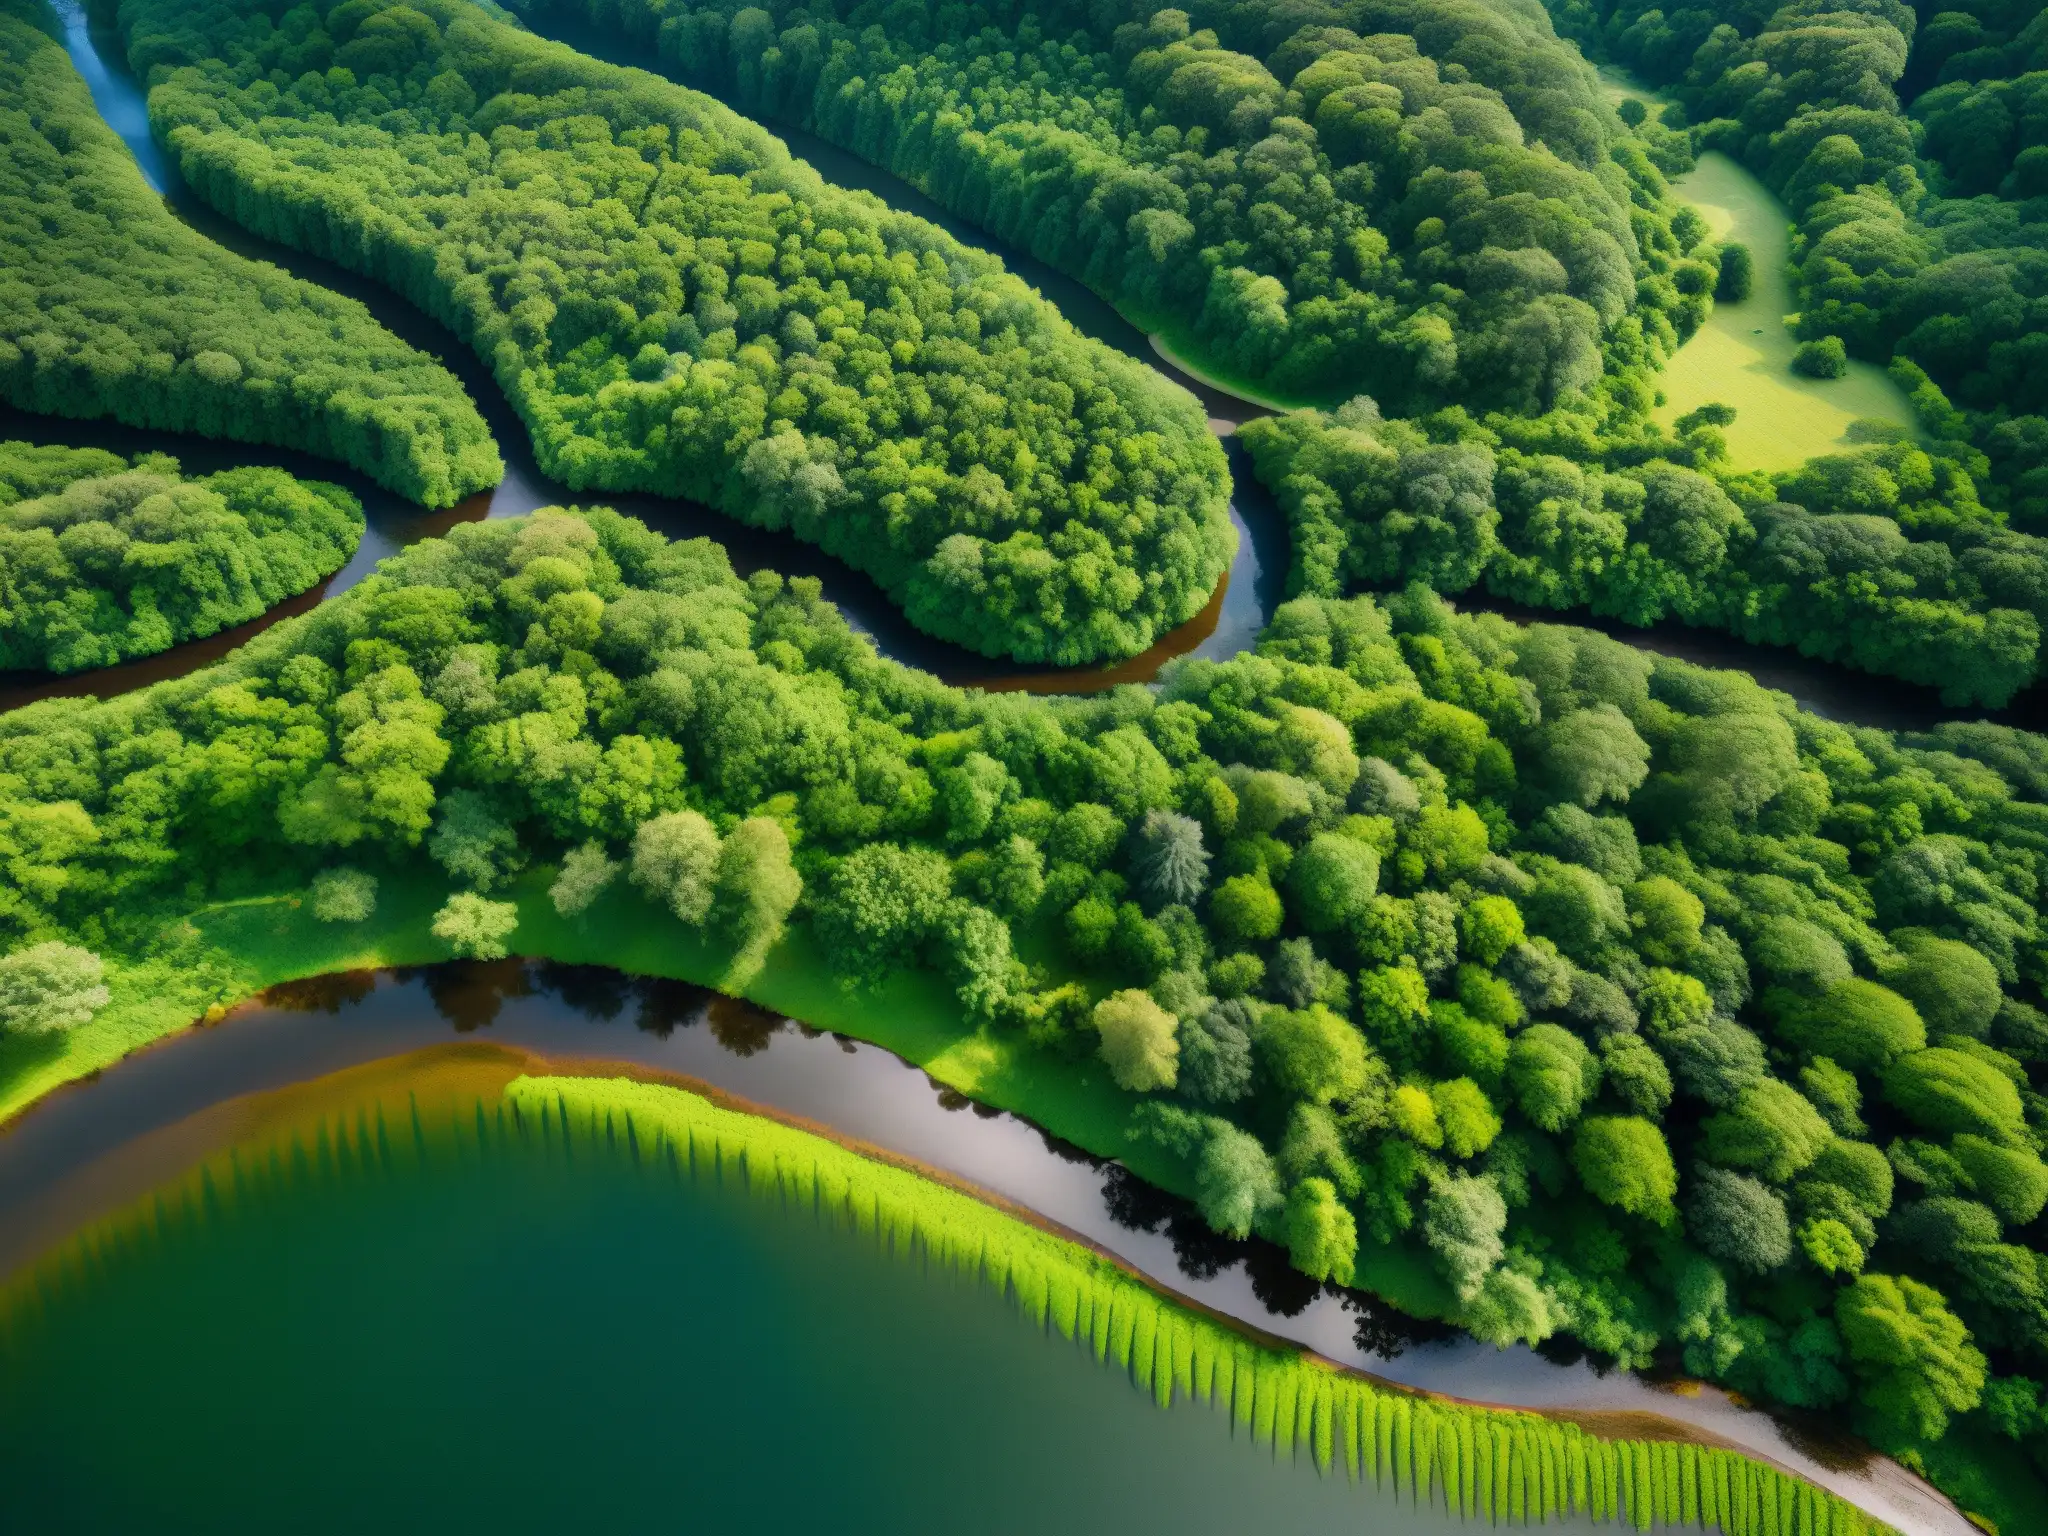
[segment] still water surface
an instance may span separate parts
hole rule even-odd
[[[464,1038],[553,1059],[613,1062],[682,1076],[915,1160],[1051,1218],[1162,1284],[1220,1313],[1387,1379],[1478,1401],[1591,1414],[1629,1434],[1703,1432],[1799,1471],[1909,1532],[1968,1533],[1947,1503],[1890,1462],[1872,1459],[1817,1425],[1785,1425],[1708,1389],[1688,1395],[1554,1351],[1496,1350],[1445,1329],[1411,1321],[1372,1297],[1308,1282],[1272,1245],[1221,1240],[1185,1205],[1019,1119],[942,1088],[892,1054],[683,984],[626,977],[609,969],[515,962],[335,976],[276,989],[263,1002],[137,1055],[89,1083],[58,1091],[0,1135],[0,1274],[91,1218],[141,1196],[187,1153],[191,1118],[233,1099]]]
[[[0,1296],[0,1475],[13,1528],[43,1532],[374,1532],[662,1530],[888,1532],[1437,1531],[1450,1519],[1253,1443],[1222,1411],[1184,1401],[1165,1411],[1081,1347],[1035,1329],[990,1288],[879,1251],[873,1241],[743,1188],[587,1138],[569,1146],[477,1115],[488,1098],[425,1095],[376,1107],[342,1098],[254,1141],[45,1260]]]

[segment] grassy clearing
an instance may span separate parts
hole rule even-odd
[[[1696,170],[1671,182],[1676,194],[1699,210],[1716,241],[1747,244],[1755,260],[1753,293],[1741,303],[1716,303],[1706,325],[1682,347],[1658,378],[1666,402],[1653,413],[1666,426],[1687,412],[1714,401],[1736,407],[1737,420],[1724,431],[1737,469],[1779,471],[1848,446],[1851,422],[1879,418],[1912,430],[1917,421],[1904,391],[1875,365],[1853,360],[1844,378],[1820,381],[1792,372],[1790,364],[1798,344],[1783,321],[1797,307],[1790,274],[1790,215],[1758,178],[1723,153],[1701,154]],[[1599,74],[1608,100],[1635,99],[1660,116],[1663,103],[1620,70],[1603,66]]]

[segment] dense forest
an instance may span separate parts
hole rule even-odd
[[[1908,358],[1959,408],[1957,425],[1988,461],[1987,502],[2009,511],[2018,527],[2048,530],[2048,198],[2047,30],[2038,8],[1993,0],[1942,0],[1912,8],[1898,0],[1824,0],[1655,8],[1643,0],[1549,0],[1561,30],[1674,90],[1698,143],[1741,159],[1778,191],[1794,212],[1802,338],[1837,337],[1849,354],[1879,361]]]
[[[1280,6],[946,5],[684,3],[676,0],[535,0],[632,39],[680,78],[727,96],[751,112],[800,124],[909,180],[952,210],[1071,274],[1220,371],[1295,396],[1339,399],[1364,389],[1403,414],[1451,402],[1529,412],[1597,388],[1605,370],[1649,369],[1698,324],[1715,279],[1712,251],[1681,252],[1670,238],[1672,207],[1652,157],[1601,102],[1591,69],[1536,15],[1485,0],[1423,6],[1406,0]]]
[[[361,540],[365,522],[358,501],[338,486],[300,480],[281,470],[247,466],[188,481],[173,458],[142,455],[131,462],[112,452],[0,442],[0,670],[43,669],[63,673],[134,659],[254,619],[284,599],[305,591],[346,563]]]
[[[1681,420],[1675,440],[1503,432],[1450,412],[1421,422],[1383,421],[1369,399],[1326,413],[1307,411],[1249,422],[1241,431],[1261,480],[1272,486],[1288,517],[1294,547],[1289,592],[1323,596],[1419,581],[1448,594],[1474,587],[1527,606],[1585,610],[1641,626],[1672,618],[1938,689],[1949,703],[2001,706],[2037,677],[2048,614],[2048,539],[2013,531],[1980,501],[1960,443],[1919,444],[1872,424],[1864,443],[1777,475],[1732,472],[1720,429],[1733,415],[1712,405]]]
[[[347,923],[374,909],[377,875],[414,880],[428,860],[455,889],[434,929],[462,954],[516,948],[517,909],[492,894],[522,867],[551,868],[555,906],[575,914],[617,880],[687,923],[757,946],[801,921],[850,986],[919,963],[950,976],[967,1017],[1066,1057],[1098,1056],[1131,1094],[1135,1126],[1183,1155],[1214,1227],[1276,1236],[1309,1276],[1345,1281],[1389,1244],[1427,1255],[1453,1318],[1493,1341],[1567,1336],[1628,1365],[1674,1349],[1689,1369],[1761,1399],[1845,1412],[1888,1448],[1925,1447],[1968,1412],[2039,1448],[2048,1323],[2040,1260],[2048,1105],[2029,1075],[2048,1055],[2039,883],[2048,869],[2048,750],[2037,736],[1976,724],[1907,739],[1805,715],[1745,677],[1649,656],[1593,633],[1452,614],[1434,594],[1287,603],[1254,655],[1179,664],[1161,686],[1068,700],[957,690],[881,659],[805,581],[736,577],[710,541],[671,544],[615,513],[548,514],[458,527],[208,671],[109,701],[53,700],[0,717],[0,933],[32,955],[80,943],[117,957],[191,942],[179,916],[200,900],[310,884],[314,912]]]
[[[1227,465],[1196,401],[1146,368],[1077,333],[999,263],[925,223],[823,183],[769,134],[695,91],[586,59],[454,0],[408,5],[127,4],[119,12],[136,69],[150,81],[152,124],[201,194],[252,230],[370,272],[440,317],[488,359],[533,434],[543,468],[574,488],[653,489],[703,500],[751,523],[789,531],[875,576],[922,629],[985,653],[1070,664],[1135,653],[1202,607],[1230,560]]]
[[[144,181],[130,154],[102,119],[60,45],[40,29],[49,14],[27,0],[0,0],[0,397],[24,409],[299,449],[351,465],[402,496],[439,507],[497,483],[503,469],[484,422],[451,373],[379,327],[359,304],[222,249],[180,223]]]

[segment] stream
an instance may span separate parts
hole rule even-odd
[[[916,1159],[1041,1212],[1198,1303],[1393,1381],[1483,1402],[1672,1420],[1788,1466],[1909,1532],[1964,1533],[1969,1529],[1940,1497],[1894,1463],[1738,1405],[1713,1388],[1683,1391],[1521,1348],[1502,1352],[1400,1316],[1368,1297],[1314,1286],[1269,1245],[1217,1239],[1188,1207],[1016,1118],[969,1102],[882,1049],[818,1032],[715,994],[596,969],[512,963],[327,978],[278,990],[214,1027],[188,1031],[38,1105],[0,1135],[0,1272],[15,1265],[92,1213],[147,1189],[165,1170],[123,1150],[224,1100],[444,1042],[454,1030],[553,1056],[598,1057],[678,1073]],[[502,485],[443,513],[426,514],[343,470],[302,455],[0,411],[0,436],[175,453],[192,473],[257,461],[345,484],[363,500],[369,525],[362,547],[341,573],[256,622],[131,665],[66,679],[0,677],[0,709],[63,693],[107,696],[215,661],[262,627],[349,587],[391,551],[469,519],[516,515],[573,498],[539,473],[527,434],[484,365],[441,326],[379,286],[331,264],[258,241],[197,203],[149,136],[141,89],[122,63],[109,67],[76,10],[64,14],[67,45],[104,114],[181,217],[217,242],[359,299],[393,332],[444,360],[476,400],[508,461]],[[887,655],[956,682],[1057,691],[1147,680],[1173,655],[1228,656],[1250,645],[1280,598],[1287,562],[1285,522],[1225,433],[1237,486],[1238,557],[1207,610],[1143,656],[1118,666],[1052,674],[982,658],[913,631],[875,584],[816,550],[681,500],[629,495],[602,498],[671,537],[710,536],[725,546],[741,574],[763,566],[822,579],[826,595]],[[1906,726],[1968,715],[1916,701],[1917,689],[1676,625],[1667,632],[1616,631],[1632,643],[1750,672],[1825,716]],[[818,140],[775,129],[833,180],[866,188],[997,254],[1060,305],[1079,329],[1148,362],[1155,360],[1145,336],[1087,289],[959,224],[903,183]],[[1197,387],[1219,433],[1244,417],[1242,405]],[[2041,718],[2040,689],[2015,709]],[[1513,615],[1581,624],[1580,615]]]
[[[1221,1314],[1387,1380],[1478,1402],[1597,1415],[1606,1433],[1662,1435],[1702,1433],[1798,1471],[1911,1534],[1965,1536],[1970,1529],[1944,1500],[1901,1468],[1817,1424],[1793,1424],[1738,1405],[1718,1389],[1660,1384],[1554,1350],[1494,1349],[1439,1325],[1414,1322],[1364,1294],[1319,1285],[1294,1271],[1280,1248],[1216,1237],[1191,1207],[1010,1114],[973,1103],[882,1048],[815,1030],[742,1002],[681,983],[629,977],[606,968],[514,961],[334,975],[278,987],[215,1024],[173,1036],[96,1077],[54,1092],[0,1132],[0,1276],[84,1224],[149,1192],[191,1159],[194,1143],[178,1127],[223,1102],[446,1043],[453,1035],[559,1059],[606,1062],[682,1075],[746,1101],[904,1156],[1024,1206],[1109,1252],[1166,1288]]]
[[[875,581],[808,544],[742,523],[698,503],[644,493],[574,492],[541,472],[527,431],[483,360],[441,324],[381,285],[330,262],[255,237],[203,204],[150,135],[144,91],[111,37],[96,34],[81,9],[69,4],[61,11],[66,48],[104,118],[130,147],[143,174],[182,221],[218,244],[360,301],[384,327],[450,368],[479,408],[505,459],[506,476],[498,486],[440,514],[428,514],[341,465],[290,452],[134,429],[111,422],[68,422],[0,408],[0,437],[174,454],[193,474],[245,463],[273,464],[343,485],[363,501],[368,529],[353,560],[315,591],[323,598],[347,589],[398,548],[465,520],[523,515],[545,505],[607,504],[672,538],[709,537],[723,545],[740,575],[764,568],[820,579],[825,596],[888,657],[953,682],[1045,692],[1088,691],[1151,678],[1169,659],[1188,654],[1220,658],[1250,647],[1279,598],[1289,549],[1284,519],[1229,436],[1237,421],[1264,411],[1206,390],[1213,427],[1223,436],[1236,488],[1230,510],[1237,537],[1235,560],[1206,607],[1139,656],[1106,666],[1058,669],[981,655],[916,631]],[[55,696],[109,696],[205,665],[231,650],[216,635],[119,668],[55,678],[39,673],[0,674],[0,710]],[[1142,334],[1076,283],[1057,295],[1077,329],[1167,374]],[[304,595],[238,631],[241,638],[320,599]],[[1021,257],[950,221],[949,232],[1014,264]],[[1032,282],[1064,282],[1046,268],[1027,273]]]
[[[265,627],[347,589],[396,549],[467,519],[519,515],[543,506],[600,499],[673,538],[707,536],[722,543],[740,575],[763,568],[820,579],[825,594],[881,654],[958,684],[1059,694],[1148,681],[1178,655],[1225,658],[1251,647],[1283,595],[1290,550],[1285,518],[1232,436],[1236,423],[1267,411],[1189,377],[1161,358],[1143,332],[1087,287],[960,221],[916,188],[815,136],[777,124],[768,126],[824,175],[937,223],[963,242],[993,253],[1060,307],[1077,329],[1159,370],[1197,395],[1225,443],[1235,486],[1230,514],[1239,536],[1234,562],[1205,609],[1139,655],[1107,666],[1053,670],[978,655],[913,629],[876,583],[810,545],[753,528],[696,503],[638,493],[579,496],[541,475],[526,431],[483,362],[440,324],[380,285],[326,261],[255,238],[198,201],[149,133],[144,93],[110,38],[95,38],[80,8],[62,10],[66,45],[105,119],[131,148],[143,173],[183,221],[218,243],[359,300],[391,331],[444,362],[469,391],[501,447],[508,469],[501,485],[442,512],[426,513],[343,467],[300,454],[133,429],[108,422],[68,422],[0,408],[0,437],[172,453],[194,474],[254,461],[343,484],[363,501],[368,527],[359,551],[337,575],[249,624],[121,666],[62,677],[38,673],[0,673],[0,711],[53,696],[112,696],[210,664]],[[1454,599],[1458,606],[1502,613],[1519,621],[1591,626],[1641,648],[1710,666],[1743,670],[1824,718],[1897,730],[1921,730],[1947,720],[1984,718],[2027,729],[2048,729],[2048,681],[2038,683],[1999,712],[1942,705],[1935,691],[1671,621],[1642,631],[1572,611],[1522,610],[1473,592]],[[555,16],[547,33],[615,63],[632,65],[631,46]]]

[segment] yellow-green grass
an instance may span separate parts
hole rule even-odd
[[[1242,377],[1223,366],[1209,361],[1195,361],[1200,349],[1184,325],[1165,319],[1143,323],[1153,348],[1164,361],[1196,381],[1248,404],[1278,413],[1336,403],[1334,399],[1296,395],[1284,395]]]
[[[1849,446],[1849,425],[1860,419],[1881,419],[1912,430],[1916,419],[1905,393],[1880,367],[1853,359],[1844,378],[1823,381],[1792,372],[1791,361],[1798,344],[1785,320],[1797,305],[1790,278],[1790,215],[1759,179],[1724,153],[1701,154],[1695,170],[1672,181],[1673,191],[1703,216],[1715,241],[1746,244],[1755,260],[1752,295],[1737,303],[1716,303],[1706,324],[1682,346],[1657,380],[1665,398],[1655,417],[1666,425],[1702,405],[1719,402],[1736,408],[1736,421],[1725,430],[1732,462],[1740,470],[1780,471]],[[1610,101],[1636,99],[1660,117],[1664,103],[1617,68],[1601,67],[1602,91]]]
[[[580,920],[562,920],[545,896],[550,871],[535,871],[496,895],[519,905],[520,921],[509,942],[515,954],[703,984],[808,1023],[885,1047],[967,1097],[1014,1113],[1098,1156],[1117,1159],[1142,1179],[1185,1198],[1194,1195],[1189,1169],[1179,1158],[1128,1133],[1135,1097],[1116,1086],[1093,1058],[1070,1062],[1028,1046],[1021,1037],[970,1022],[942,978],[922,969],[901,970],[878,989],[851,991],[837,982],[805,925],[794,926],[766,955],[746,955],[678,921],[620,884]],[[281,982],[336,972],[447,960],[451,951],[428,931],[431,917],[450,889],[436,874],[423,871],[406,881],[385,879],[375,917],[358,925],[320,923],[296,891],[204,907],[186,917],[176,959],[109,966],[113,1002],[91,1023],[62,1037],[0,1037],[0,1124],[55,1088],[110,1066],[122,1057]],[[1409,1247],[1363,1249],[1352,1282],[1420,1318],[1445,1318],[1452,1299],[1426,1258]]]

